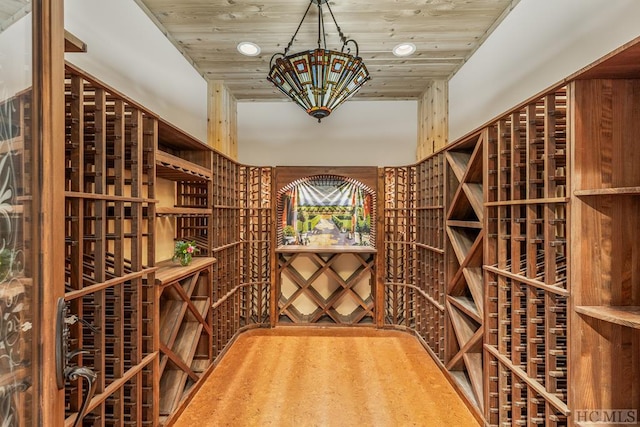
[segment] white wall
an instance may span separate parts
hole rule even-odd
[[[452,79],[449,86],[449,141],[454,140],[639,35],[640,31],[640,0],[520,0],[516,7]],[[206,141],[207,105],[207,83],[191,66],[155,26],[133,0],[65,0],[65,27],[88,44],[88,54],[66,54],[67,59],[202,141]],[[240,161],[248,164],[275,165],[400,165],[414,163],[417,134],[417,101],[359,101],[357,95],[319,125],[291,102],[238,103],[238,140]]]
[[[4,31],[0,32],[0,102],[12,97],[18,93],[32,86],[32,53],[31,42],[32,38],[31,29],[31,21],[32,15],[28,14],[15,22]]]
[[[348,166],[383,166],[406,165],[415,162],[417,134],[417,101],[364,101],[352,99],[342,105],[321,123],[307,115],[305,111],[290,101],[274,102],[238,102],[238,154],[240,162],[253,165]]]
[[[451,79],[449,85],[449,141],[454,140],[492,119],[514,106],[566,77],[640,35],[640,0],[521,0],[517,5],[469,60]]]
[[[207,83],[161,32],[133,0],[65,0],[65,28],[88,44],[88,52],[65,54],[66,59],[185,131],[205,142],[207,138]]]

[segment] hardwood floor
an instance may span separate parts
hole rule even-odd
[[[174,425],[178,427],[243,426],[479,426],[477,422],[437,366],[415,338],[403,333],[362,328],[308,328],[291,327],[247,332],[235,342]]]

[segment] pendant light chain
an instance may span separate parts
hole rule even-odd
[[[312,2],[310,2],[298,26],[290,41],[284,51],[284,56],[286,56],[294,41],[309,11],[312,4]]]
[[[319,50],[322,46],[325,50],[327,49],[326,40],[326,35],[324,25],[324,17],[321,3],[318,3],[318,48]],[[320,44],[323,43],[323,45]]]
[[[340,27],[338,24],[336,19],[330,7],[329,2],[326,3],[328,9],[335,24],[341,40],[343,44],[343,48],[345,44],[346,46],[347,40]]]

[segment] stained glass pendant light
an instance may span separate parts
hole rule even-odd
[[[283,53],[276,53],[271,59],[270,64],[271,68],[267,79],[273,83],[276,87],[301,107],[311,116],[320,121],[331,114],[337,107],[356,93],[370,77],[366,67],[359,55],[357,41],[345,37],[336,20],[327,0],[310,0],[309,5],[296,31]],[[318,11],[318,43],[316,49],[289,54],[290,49],[299,30],[313,4],[317,5]],[[324,26],[323,5],[326,5],[335,24],[342,43],[341,51],[328,50],[327,46]],[[355,56],[351,55],[350,43],[355,47]]]

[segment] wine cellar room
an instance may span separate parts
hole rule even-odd
[[[633,0],[376,0],[367,2],[336,0],[229,1],[209,0],[0,0],[0,402],[1,426],[407,426],[640,426],[640,26],[640,2]]]

